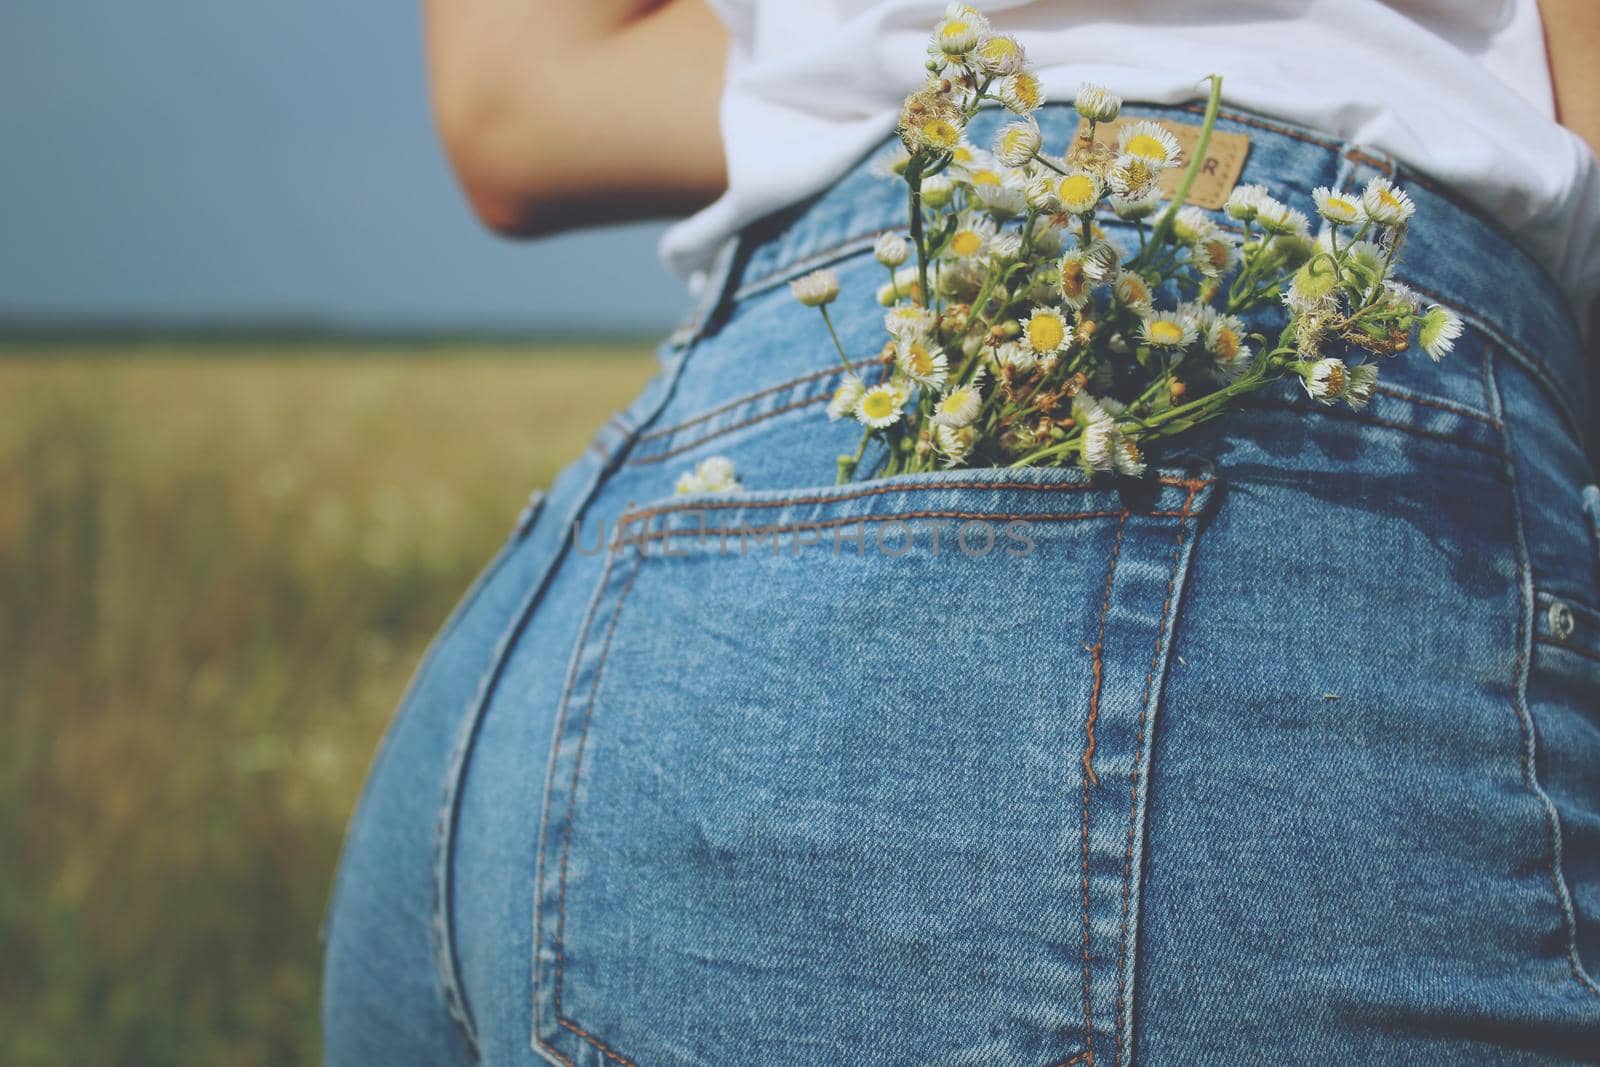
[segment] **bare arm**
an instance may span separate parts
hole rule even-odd
[[[725,30],[702,0],[425,0],[428,64],[435,117],[445,148],[469,201],[484,224],[506,235],[535,236],[586,224],[687,211],[713,200],[727,182],[717,119],[726,44]]]

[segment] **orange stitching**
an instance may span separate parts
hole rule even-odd
[[[627,461],[628,467],[660,462],[688,451],[708,441],[766,420],[810,405],[827,401],[830,394],[822,393],[784,405],[764,413],[705,434],[683,445],[658,453],[633,458]]]
[[[1093,1056],[1092,1051],[1086,1050],[1075,1054],[1069,1058],[1050,1065],[1050,1067],[1077,1067],[1081,1064],[1085,1067],[1093,1067]]]
[[[1083,994],[1086,1049],[1092,1064],[1093,1030],[1091,956],[1090,896],[1088,849],[1089,829],[1089,782],[1087,776],[1082,779],[1081,796],[1081,825],[1080,838],[1083,947]]]
[[[553,992],[553,1008],[557,1022],[581,1036],[608,1057],[628,1067],[638,1067],[629,1060],[613,1051],[562,1016],[560,1003],[564,963],[564,910],[572,833],[576,807],[569,811],[563,837],[555,947],[556,975]],[[623,606],[642,568],[643,559],[641,555],[618,596],[596,664],[584,713],[584,721],[574,759],[571,793],[575,799],[580,781],[587,736],[605,665],[607,661]]]
[[[613,1050],[603,1042],[588,1032],[569,1020],[558,1016],[557,1020],[562,1026],[576,1034],[593,1045],[605,1056],[627,1067],[639,1067],[634,1062]]]
[[[1093,756],[1096,748],[1095,727],[1097,719],[1103,672],[1103,653],[1106,618],[1112,591],[1115,569],[1127,516],[1126,511],[1119,522],[1107,573],[1096,642],[1092,648],[1092,685],[1088,713],[1085,725],[1086,745],[1081,758],[1087,781],[1098,786],[1098,779],[1093,768]]]
[[[1182,510],[1183,521],[1179,523],[1169,575],[1169,580],[1162,608],[1162,617],[1145,683],[1133,754],[1130,795],[1130,810],[1126,843],[1121,924],[1119,942],[1118,990],[1116,998],[1115,1022],[1116,1064],[1120,1064],[1122,1057],[1122,1021],[1125,1013],[1126,971],[1131,901],[1131,881],[1136,817],[1141,784],[1139,766],[1146,738],[1145,733],[1150,711],[1154,677],[1172,618],[1169,611],[1188,526],[1187,520],[1195,491],[1191,490]]]
[[[803,504],[839,503],[894,492],[916,492],[946,489],[1001,489],[1040,492],[1068,491],[1098,489],[1105,490],[1110,487],[1086,482],[1048,483],[1021,482],[943,482],[879,485],[849,493],[784,498],[772,500],[717,500],[695,503],[665,505],[637,512],[624,513],[618,520],[618,528],[661,515],[686,511],[719,510],[738,508],[772,508]],[[1192,489],[1211,484],[1217,479],[1185,479],[1160,475],[1156,480],[1162,484]]]
[[[586,645],[596,614],[603,599],[601,595],[609,580],[616,557],[614,553],[607,556],[595,594],[588,607],[578,635],[579,650]],[[558,744],[566,724],[572,693],[579,669],[580,655],[575,655],[564,682],[552,744]],[[548,827],[550,801],[554,786],[554,775],[546,781],[543,816],[540,826],[538,868],[535,878],[542,884],[542,868],[544,864],[544,841]],[[539,902],[535,910],[535,947],[543,943],[542,927],[545,909],[542,898],[542,886],[536,884],[536,897]],[[539,967],[536,960],[533,970],[534,1002],[534,1027],[536,1039],[539,1025]],[[553,1006],[559,1019],[559,994],[560,962],[558,954],[558,972]]]
[[[1380,382],[1373,385],[1374,391],[1400,400],[1438,408],[1448,412],[1482,421],[1491,426],[1498,427],[1500,422],[1492,416],[1457,403],[1407,391],[1401,391],[1396,387]]]
[[[733,535],[743,537],[832,528],[862,523],[927,518],[950,519],[969,519],[974,521],[1011,520],[1050,522],[1130,515],[1128,509],[1062,513],[977,513],[958,511],[928,511],[856,516],[805,523],[779,524],[760,527],[725,527],[714,530],[695,528],[673,528],[627,536],[613,542],[613,548],[665,539],[672,536],[692,535],[705,538],[713,532],[724,538]],[[1183,512],[1170,510],[1138,513],[1148,517],[1185,517]]]
[[[736,399],[688,420],[641,435],[635,440],[641,444],[669,436],[761,398],[803,384],[840,373],[844,369],[839,364],[834,365],[791,379]]]

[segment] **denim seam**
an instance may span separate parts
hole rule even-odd
[[[618,520],[618,528],[662,515],[688,511],[754,508],[778,508],[804,504],[829,504],[852,501],[882,494],[900,492],[926,492],[947,489],[986,489],[1040,492],[1056,492],[1093,490],[1110,491],[1108,486],[1087,481],[1079,482],[1047,483],[1029,482],[946,481],[873,486],[853,492],[830,495],[810,495],[758,500],[710,500],[697,503],[665,504],[623,514]],[[1193,489],[1211,484],[1217,479],[1185,479],[1166,475],[1155,478],[1159,484]]]
[[[637,440],[638,445],[672,436],[682,431],[726,413],[734,411],[754,401],[784,390],[836,375],[842,369],[836,362],[822,368],[781,382],[735,399],[689,419],[641,434]]]
[[[1083,771],[1081,784],[1080,851],[1083,948],[1082,955],[1084,1021],[1085,1029],[1085,1063],[1093,1067],[1093,1033],[1091,918],[1091,895],[1089,862],[1090,783],[1099,784],[1091,766],[1095,744],[1094,729],[1103,674],[1103,651],[1105,627],[1123,535],[1125,531],[1128,514],[1125,510],[1120,518],[1108,565],[1096,641],[1092,649],[1092,683],[1089,707],[1085,721],[1085,747],[1081,756]]]
[[[1292,401],[1266,396],[1245,394],[1239,401],[1240,407],[1280,410],[1358,422],[1398,430],[1481,452],[1498,459],[1499,451],[1495,446],[1481,443],[1462,437],[1384,418],[1360,411],[1321,405],[1314,407]]]
[[[1162,616],[1145,682],[1136,734],[1131,772],[1130,804],[1124,864],[1118,983],[1115,1010],[1115,1066],[1123,1063],[1125,1018],[1130,1031],[1128,1055],[1130,1064],[1133,1057],[1131,1046],[1132,1009],[1127,986],[1130,940],[1138,935],[1136,928],[1132,929],[1132,882],[1136,829],[1140,824],[1137,818],[1143,783],[1140,768],[1148,727],[1151,740],[1154,732],[1152,705],[1157,698],[1155,694],[1157,669],[1165,649],[1169,648],[1168,634],[1175,616],[1173,595],[1183,563],[1183,555],[1195,489],[1191,489],[1182,510],[1169,571],[1169,579],[1162,607]]]
[[[1127,509],[1063,513],[985,513],[966,511],[939,511],[933,510],[871,515],[850,516],[833,519],[769,525],[760,527],[742,527],[724,528],[715,532],[751,536],[836,528],[862,523],[897,521],[909,519],[966,519],[974,521],[1031,521],[1045,523],[1112,517],[1124,518],[1131,512]],[[664,540],[668,537],[686,535],[705,537],[711,531],[689,528],[673,528],[632,536],[614,543],[614,547]],[[1182,511],[1165,510],[1138,513],[1150,517],[1181,517]]]
[[[1510,446],[1510,429],[1501,429],[1501,460],[1510,485],[1511,521],[1518,579],[1519,607],[1516,634],[1516,660],[1512,682],[1512,701],[1522,743],[1521,775],[1524,788],[1543,810],[1550,842],[1549,875],[1563,929],[1568,967],[1573,980],[1592,994],[1600,996],[1600,988],[1587,973],[1578,954],[1576,917],[1562,868],[1562,837],[1558,812],[1537,778],[1536,732],[1526,697],[1532,661],[1535,599],[1532,571],[1526,549],[1520,487]],[[1485,376],[1496,415],[1500,416],[1500,395],[1493,369],[1487,363],[1498,349],[1492,346],[1485,351],[1486,365]]]
[[[692,450],[707,442],[759,423],[830,399],[833,394],[831,390],[805,397],[705,433],[687,442],[670,447],[664,451],[629,457],[624,466],[640,466],[664,461]],[[690,426],[737,408],[796,384],[804,384],[811,379],[835,375],[841,368],[836,366],[824,372],[766,389],[721,407],[684,424]],[[857,366],[877,365],[885,368],[885,372],[878,380],[886,379],[889,360],[861,360]],[[663,431],[655,437],[670,436],[673,431]]]
[[[623,607],[642,569],[645,556],[641,554],[618,595],[607,624],[606,633],[588,690],[582,725],[575,753],[570,792],[574,807],[567,817],[563,837],[559,876],[555,954],[556,973],[552,993],[553,1015],[558,1024],[587,1041],[608,1058],[626,1067],[638,1067],[634,1062],[621,1054],[562,1014],[561,993],[564,965],[565,905],[571,839],[576,810],[575,804],[583,767],[583,756],[597,698]]]
[[[1534,638],[1538,642],[1567,650],[1600,663],[1600,655],[1587,649],[1555,638],[1538,635]]]
[[[544,1041],[540,1035],[542,1014],[541,1009],[539,952],[544,940],[543,923],[545,908],[542,900],[544,876],[543,869],[552,793],[556,776],[556,756],[566,725],[582,660],[601,604],[605,599],[617,555],[614,551],[609,553],[594,591],[587,606],[566,671],[554,729],[541,813],[537,850],[532,973],[533,978],[532,1017],[535,1048],[548,1050],[569,1066],[573,1062]]]

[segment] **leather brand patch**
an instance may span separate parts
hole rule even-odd
[[[1222,208],[1239,180],[1250,146],[1249,135],[1213,129],[1205,159],[1185,202],[1213,211]],[[1163,173],[1160,183],[1163,194],[1169,198],[1175,195],[1186,167],[1198,143],[1203,127],[1199,124],[1182,123],[1163,119],[1157,121],[1177,139],[1182,153],[1182,164]],[[1118,134],[1124,126],[1144,120],[1137,117],[1122,117],[1110,123],[1099,123],[1096,128],[1096,141],[1114,148]],[[1081,136],[1086,131],[1087,123],[1081,120],[1076,135]]]

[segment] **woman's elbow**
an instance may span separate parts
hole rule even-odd
[[[556,138],[541,133],[532,115],[538,112],[500,94],[477,93],[470,99],[451,98],[445,93],[435,95],[435,123],[447,157],[471,211],[486,228],[506,237],[533,237],[560,229],[560,212],[554,209],[553,178],[559,163],[536,147],[556,143]]]

